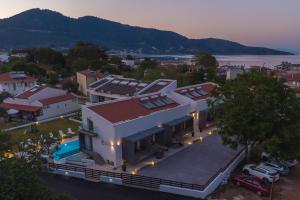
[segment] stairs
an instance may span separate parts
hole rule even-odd
[[[103,165],[105,164],[105,162],[101,155],[95,152],[93,152],[86,150],[82,150],[82,152],[83,152],[92,157],[92,158],[95,162],[96,164]]]

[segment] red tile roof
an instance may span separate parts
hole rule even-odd
[[[162,110],[165,110],[176,107],[180,104],[174,103],[153,109],[148,109],[143,106],[140,102],[138,98],[134,98],[132,99],[131,99],[103,104],[90,107],[88,108],[90,109],[99,115],[103,117],[109,121],[113,123],[115,123],[128,120],[132,120],[142,116],[146,116],[152,113]]]
[[[18,78],[18,79],[11,77],[11,76],[10,72],[6,72],[8,73],[4,73],[0,74],[0,82],[9,82],[22,80],[23,81],[32,81],[36,80],[36,78],[28,76],[27,76],[23,78]]]
[[[37,106],[24,105],[20,104],[15,104],[5,103],[0,104],[5,108],[8,109],[13,109],[18,110],[31,112],[35,112],[41,109],[41,107]]]
[[[37,93],[42,90],[46,88],[46,86],[35,86],[35,87],[18,95],[17,94],[16,98],[26,99]]]
[[[98,70],[97,71],[93,71],[89,69],[87,69],[77,72],[79,73],[86,76],[96,77],[100,78],[104,75]]]
[[[45,99],[39,100],[44,106],[47,105],[49,105],[57,103],[66,101],[71,100],[77,98],[71,94],[65,94],[67,95],[58,96]]]

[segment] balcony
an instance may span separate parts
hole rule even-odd
[[[95,129],[89,129],[89,127],[85,125],[81,124],[79,131],[79,135],[80,134],[88,135],[93,137],[97,137],[98,134],[97,133]]]

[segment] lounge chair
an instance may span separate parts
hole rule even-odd
[[[67,130],[67,134],[70,135],[74,135],[76,133],[74,132],[73,132],[71,128],[68,128]]]
[[[59,130],[59,135],[63,138],[67,136],[68,135],[64,134],[62,130]]]

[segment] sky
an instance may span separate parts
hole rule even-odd
[[[137,26],[158,28],[159,29],[175,31],[190,38],[218,38],[230,40],[253,46],[261,46],[291,51],[296,53],[300,53],[300,0],[1,0],[0,13],[0,18],[6,18],[31,8],[39,8],[55,10],[67,16],[74,17],[78,17],[90,15],[123,23]]]

